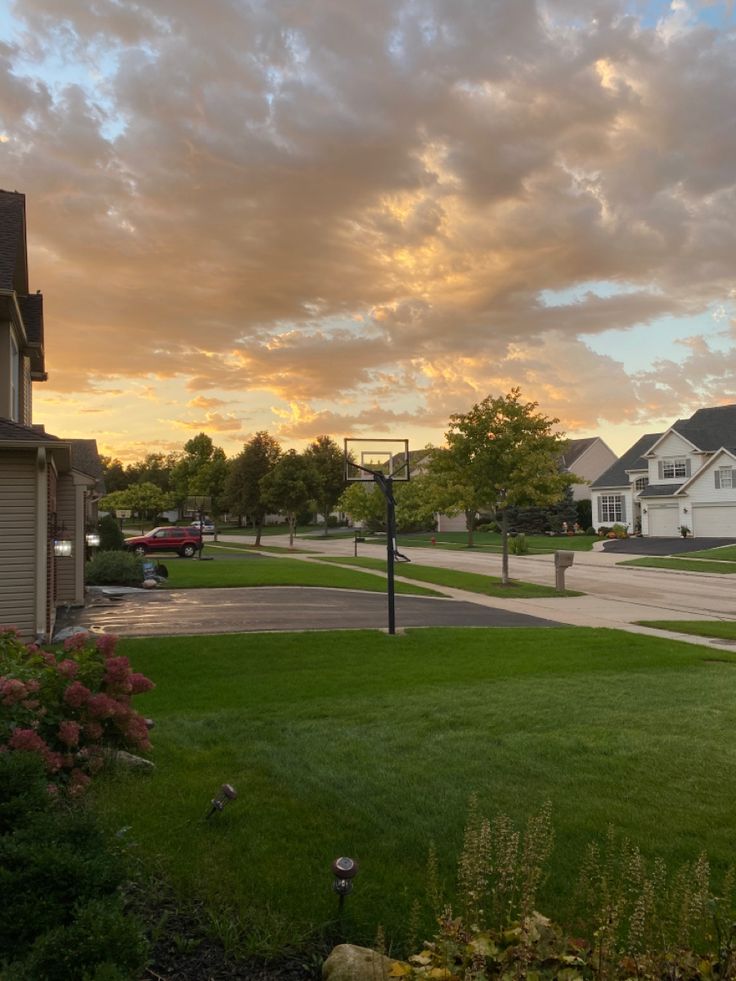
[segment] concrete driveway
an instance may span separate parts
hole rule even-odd
[[[385,594],[309,587],[260,587],[142,591],[117,591],[112,598],[96,595],[84,609],[73,610],[57,624],[57,632],[67,626],[82,626],[91,631],[129,637],[209,634],[262,631],[335,630],[363,628],[385,629],[387,625],[387,600]],[[396,595],[396,628],[435,626],[490,627],[553,627],[561,625],[553,620],[516,611],[449,599]]]
[[[736,540],[729,540],[709,538],[679,538],[633,538],[607,541],[603,543],[603,551],[607,553],[620,553],[632,555],[664,556],[681,554],[732,545],[736,545]]]

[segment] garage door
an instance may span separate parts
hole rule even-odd
[[[651,537],[674,537],[679,534],[678,523],[678,510],[677,506],[656,506],[650,505],[648,509],[648,535]]]
[[[736,538],[736,506],[710,506],[701,505],[693,507],[693,534],[698,537],[713,537]]]

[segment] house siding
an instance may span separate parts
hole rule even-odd
[[[36,500],[37,467],[35,451],[0,453],[0,552],[2,559],[0,566],[0,625],[17,627],[25,639],[33,639],[36,634]]]
[[[572,465],[569,470],[589,482],[593,482],[605,472],[618,459],[612,450],[599,438],[584,451]],[[592,496],[589,483],[571,486],[574,501],[585,500],[590,500]]]
[[[674,431],[665,436],[655,449],[656,457],[649,460],[648,478],[651,484],[681,484],[685,478],[697,472],[702,465],[702,454],[693,452],[692,447]],[[667,458],[682,458],[689,461],[689,471],[685,476],[665,478],[661,473],[661,467],[662,461]]]

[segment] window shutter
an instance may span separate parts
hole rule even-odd
[[[625,524],[627,520],[626,511],[626,499],[622,494],[621,499],[621,521]]]
[[[659,459],[658,464],[658,473],[659,479],[663,479],[664,478],[663,469],[663,461]]]
[[[599,524],[603,522],[602,513],[602,501],[600,495],[597,499],[597,517]]]
[[[691,475],[691,461],[688,457],[686,460],[686,476],[688,479]]]
[[[720,489],[721,484],[720,483],[720,474],[719,470],[715,470],[714,472],[715,486],[716,489]]]

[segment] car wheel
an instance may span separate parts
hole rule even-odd
[[[195,553],[195,547],[190,544],[186,544],[182,549],[181,553],[180,553],[183,557],[188,558],[192,557]]]
[[[146,555],[147,551],[145,546],[141,545],[138,545],[133,548],[134,555],[140,558]]]

